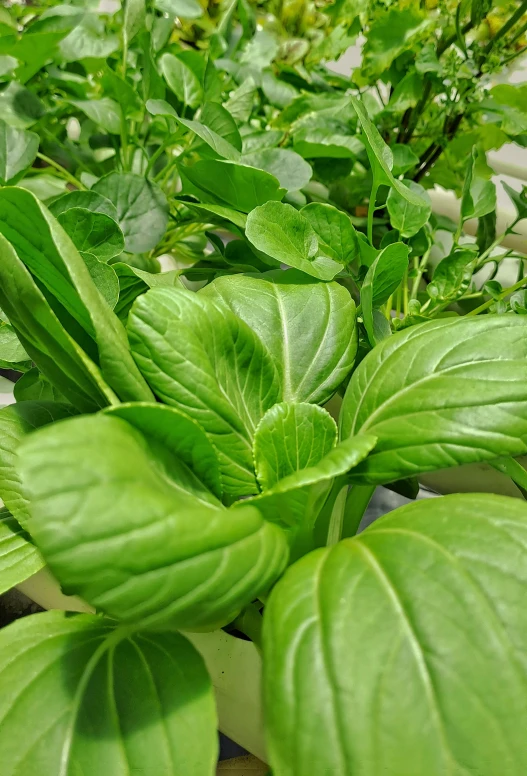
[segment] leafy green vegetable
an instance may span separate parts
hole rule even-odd
[[[15,182],[34,161],[39,147],[39,136],[33,132],[9,126],[4,120],[0,120],[0,184],[4,185]]]
[[[72,240],[78,251],[90,253],[97,257],[100,261],[107,261],[120,254],[124,249],[124,237],[118,225],[112,218],[105,214],[80,207],[71,207],[58,215],[57,219]]]
[[[359,253],[359,247],[357,233],[347,214],[328,204],[312,202],[301,209],[301,214],[307,219],[318,236],[319,244],[325,253],[336,261],[345,265],[349,264],[356,259]]]
[[[374,313],[377,308],[387,301],[400,284],[408,267],[408,248],[403,243],[397,242],[387,246],[382,250],[367,271],[361,290],[361,305],[364,322],[370,342],[373,347],[379,340],[375,332]]]
[[[231,207],[243,213],[247,213],[266,202],[274,200],[281,200],[285,193],[276,177],[265,171],[249,166],[221,160],[201,160],[193,165],[184,167],[184,176],[205,195],[204,199]]]
[[[24,581],[37,572],[43,567],[44,562],[35,546],[29,541],[27,536],[10,514],[6,508],[0,508],[0,594]]]
[[[386,202],[392,226],[399,231],[401,237],[411,237],[418,233],[421,228],[428,222],[431,214],[431,202],[429,197],[425,190],[418,184],[410,180],[403,180],[403,184],[407,186],[410,190],[422,198],[427,204],[419,205],[411,204],[399,191],[394,188],[391,189]]]

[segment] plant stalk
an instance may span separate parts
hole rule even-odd
[[[356,535],[365,512],[376,488],[376,485],[366,485],[354,484],[349,490],[346,500],[343,519],[341,538],[348,538]]]
[[[39,152],[36,156],[43,161],[54,168],[61,174],[63,178],[76,187],[81,190],[85,190],[86,188],[81,182],[66,169],[61,165],[57,162],[51,158]]]

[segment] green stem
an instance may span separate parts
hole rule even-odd
[[[510,477],[516,485],[524,491],[527,491],[527,471],[515,459],[503,457],[494,461],[489,461],[490,465],[498,471]]]
[[[341,485],[334,503],[329,524],[326,544],[329,546],[336,544],[340,541],[342,534],[344,518],[344,513],[348,491],[348,485]],[[336,486],[339,481],[337,480],[335,484]]]
[[[428,263],[431,251],[431,247],[425,252],[417,269],[417,273],[413,283],[410,298],[416,300],[421,280]]]
[[[235,628],[243,633],[250,638],[257,648],[261,651],[262,647],[262,633],[263,619],[259,609],[254,603],[250,603],[235,619],[232,624]]]
[[[496,298],[492,298],[473,310],[467,313],[467,317],[468,316],[476,315],[488,309],[491,305],[497,301],[500,301],[504,299],[510,294],[519,289],[527,285],[527,278],[523,278],[513,285],[503,290]]]
[[[373,247],[373,221],[375,210],[376,199],[379,186],[377,178],[374,173],[373,179],[369,202],[368,208],[367,223],[367,234],[369,242]]]
[[[403,313],[405,317],[408,315],[408,304],[409,300],[408,295],[408,268],[406,268],[403,281]]]
[[[342,538],[352,537],[356,535],[367,507],[372,497],[376,487],[375,485],[362,485],[356,484],[351,487],[348,492],[345,506],[342,533]]]
[[[57,162],[49,157],[39,152],[37,153],[37,157],[51,166],[57,170],[67,181],[81,190],[85,190],[86,188],[81,182],[66,169],[61,165]]]

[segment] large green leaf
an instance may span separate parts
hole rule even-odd
[[[463,774],[524,776],[527,766],[524,732],[527,722],[527,671],[526,667],[527,615],[523,603],[527,572],[527,506],[516,499],[485,495],[455,495],[408,505],[389,514],[357,537],[310,554],[291,567],[272,594],[264,616],[264,691],[270,763],[276,776],[311,776],[315,774],[425,776]]]
[[[23,485],[30,502],[32,533],[48,564],[67,592],[74,592],[111,617],[149,629],[213,628],[230,621],[238,611],[270,586],[282,571],[287,559],[286,539],[280,529],[266,522],[254,507],[233,511],[207,504],[185,491],[178,472],[170,475],[164,454],[160,456],[144,436],[121,418],[101,414],[78,418],[40,430],[26,440],[21,451],[20,463]],[[56,471],[61,471],[60,484],[56,479]]]
[[[218,203],[226,205],[247,214],[257,207],[271,200],[281,200],[285,193],[285,189],[280,188],[279,180],[267,172],[250,166],[222,160],[201,160],[190,166],[185,166],[184,174],[192,184],[205,194],[204,201],[212,199]]]
[[[32,273],[96,342],[101,371],[106,381],[123,400],[148,400],[152,397],[130,354],[124,330],[119,320],[110,310],[94,284],[86,265],[68,236],[47,209],[29,192],[15,187],[0,189],[0,231],[12,244],[20,259]],[[23,300],[14,298],[9,303],[20,308],[26,304]],[[17,328],[6,307],[2,304],[12,323]]]
[[[286,401],[308,402],[322,404],[333,394],[352,368],[357,346],[354,303],[346,289],[336,283],[323,283],[295,270],[276,270],[258,276],[234,275],[218,278],[198,294],[205,295],[225,304],[255,332],[267,348],[282,378],[282,398]]]
[[[0,508],[0,594],[10,589],[16,585],[24,581],[37,572],[44,566],[44,562],[40,554],[27,535],[6,508]]]
[[[181,59],[170,53],[164,53],[159,60],[159,64],[160,70],[166,81],[170,89],[184,105],[194,108],[198,107],[203,98],[203,89],[198,78],[191,68]]]
[[[204,428],[218,452],[225,493],[248,495],[257,492],[252,453],[252,441],[255,429],[262,416],[281,396],[280,379],[267,350],[250,327],[227,308],[197,294],[172,288],[155,288],[138,298],[129,314],[128,329],[132,351],[139,367],[157,396],[163,401],[185,412]]]
[[[345,265],[350,264],[359,254],[359,247],[357,233],[347,213],[327,203],[312,202],[301,209],[301,213],[309,222],[319,238],[319,245],[324,254]]]
[[[307,403],[284,402],[275,405],[264,415],[257,428],[254,439],[254,453],[256,473],[262,491],[270,489],[280,480],[299,470],[308,468],[317,464],[337,443],[337,428],[333,419],[323,408]]]
[[[97,367],[64,329],[26,268],[5,238],[0,234],[0,306],[7,315],[24,349],[39,368],[76,408],[82,411],[93,411],[117,400],[114,393],[104,381]]]
[[[122,253],[124,249],[124,237],[116,221],[104,213],[94,211],[80,207],[72,207],[58,215],[57,219],[74,244],[78,251],[90,253],[105,262]]]
[[[9,126],[4,120],[0,119],[0,185],[5,185],[15,180],[34,162],[39,146],[39,136],[33,132]]]
[[[49,776],[123,776],[133,773],[150,774],[191,774],[195,776],[213,776],[217,756],[216,716],[212,686],[202,659],[192,645],[178,633],[128,635],[101,618],[89,614],[74,615],[54,611],[27,617],[2,630],[0,637],[0,753],[3,776],[29,776],[41,772]],[[26,730],[20,737],[21,726]]]
[[[357,433],[371,433],[378,437],[376,449],[353,473],[368,482],[388,482],[422,472],[436,470],[460,464],[486,460],[500,456],[525,454],[527,449],[527,321],[523,316],[488,316],[436,321],[412,327],[385,340],[366,356],[353,375],[345,395],[340,418],[342,439]]]
[[[247,165],[267,171],[277,178],[281,187],[289,191],[294,191],[304,188],[309,182],[313,173],[311,166],[298,154],[288,149],[278,148],[268,148],[245,154],[242,158],[242,162]]]
[[[369,268],[364,279],[360,294],[363,318],[368,337],[372,346],[377,345],[377,340],[374,322],[374,310],[386,302],[402,282],[408,266],[408,245],[398,242],[389,245],[381,251]]]
[[[110,200],[117,210],[118,221],[125,238],[125,246],[127,251],[133,253],[144,253],[154,248],[164,235],[167,226],[169,209],[167,200],[161,189],[154,183],[136,174],[112,172],[102,178],[94,185],[92,190]]]
[[[18,470],[18,447],[25,437],[35,429],[62,419],[68,418],[75,414],[75,410],[67,405],[48,401],[23,401],[0,409],[0,497],[14,517],[24,528],[28,527],[29,516],[27,500],[23,492]]]
[[[251,211],[247,219],[246,236],[255,247],[275,259],[321,280],[332,280],[343,269],[343,265],[324,255],[323,248],[319,243],[317,235],[307,218],[292,206],[284,203],[270,201]]]

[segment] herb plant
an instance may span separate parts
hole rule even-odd
[[[211,776],[218,756],[213,688],[195,634],[222,630],[249,638],[262,655],[266,748],[273,776],[469,774],[525,776],[527,620],[524,611],[527,508],[521,500],[488,494],[458,494],[411,503],[359,533],[363,513],[377,484],[415,496],[420,476],[465,464],[488,464],[527,490],[527,475],[517,459],[527,453],[527,304],[523,254],[501,245],[527,216],[527,193],[508,190],[518,216],[502,235],[496,233],[496,192],[485,157],[490,134],[522,142],[527,118],[519,87],[486,87],[485,78],[521,51],[526,4],[440,3],[440,12],[414,4],[334,4],[316,12],[307,3],[296,14],[288,3],[257,7],[247,1],[207,9],[190,0],[129,1],[112,15],[79,5],[15,8],[0,17],[0,62],[4,80],[0,152],[0,365],[19,373],[14,404],[0,411],[0,591],[20,583],[47,564],[66,593],[82,597],[95,614],[48,612],[20,620],[0,632],[0,759],[4,776],[148,773]],[[363,28],[368,32],[362,66],[350,81],[334,75],[322,64]],[[461,195],[458,224],[433,214],[427,187],[446,180]],[[508,287],[496,279],[505,259],[516,275]],[[463,233],[469,219],[479,220],[475,239]],[[509,117],[499,129],[482,112]],[[451,122],[466,129],[458,140]]]

